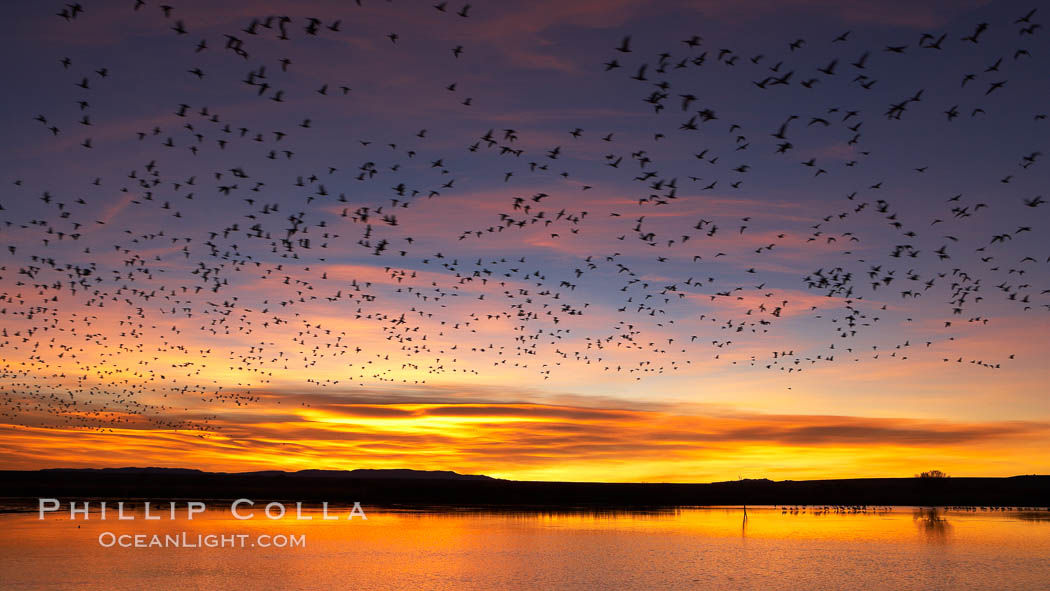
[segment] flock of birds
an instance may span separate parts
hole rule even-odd
[[[894,197],[890,182],[860,174],[878,151],[867,146],[871,127],[891,136],[913,117],[937,117],[945,127],[989,115],[1015,84],[1010,70],[1041,59],[1039,10],[961,31],[933,32],[882,47],[859,47],[849,31],[822,39],[787,39],[776,53],[762,55],[709,45],[697,34],[659,52],[640,48],[633,35],[609,44],[607,61],[592,65],[634,97],[647,132],[567,126],[560,141],[525,129],[479,126],[466,141],[428,128],[367,138],[344,129],[357,161],[337,153],[314,158],[316,134],[340,124],[330,108],[308,109],[302,99],[354,101],[361,81],[323,80],[309,89],[292,81],[300,60],[269,55],[320,38],[339,39],[362,0],[327,18],[262,15],[220,35],[198,33],[192,15],[152,0],[129,0],[126,10],[164,28],[179,44],[180,92],[163,105],[167,122],[123,134],[135,143],[111,169],[88,173],[79,186],[57,189],[12,178],[0,207],[0,317],[0,421],[12,425],[109,430],[142,423],[206,435],[219,428],[214,415],[189,413],[203,403],[213,408],[251,406],[286,376],[304,376],[306,390],[380,384],[417,386],[429,378],[484,380],[486,370],[507,368],[544,381],[583,365],[633,381],[683,370],[695,361],[794,373],[822,363],[908,357],[910,348],[927,349],[953,339],[952,326],[988,324],[990,318],[969,311],[987,299],[1025,314],[1050,311],[1047,249],[1012,258],[1011,246],[1041,232],[1049,208],[1043,194],[1011,194],[1014,178],[1046,173],[1039,145],[1019,150],[1012,169],[989,171],[1003,186],[1001,198],[946,194],[934,219],[923,219]],[[807,175],[816,194],[832,176],[855,187],[821,211],[807,211],[806,231],[766,232],[762,215],[692,217],[695,196],[745,193],[750,179],[786,164]],[[44,138],[70,146],[62,155],[73,163],[114,140],[96,105],[129,99],[106,91],[110,80],[127,72],[60,54],[51,73],[65,82],[75,114],[30,113]],[[901,87],[894,80],[898,62],[920,52],[952,54],[983,46],[994,35],[1015,37],[1015,51],[986,63],[980,51],[951,94]],[[772,129],[721,114],[705,89],[741,70],[751,81],[736,91],[770,97],[762,115],[784,112]],[[920,296],[937,304],[921,314],[947,317],[923,339],[871,344],[864,339],[885,315],[914,306]],[[787,247],[838,259],[786,285],[765,261]],[[230,88],[266,117],[297,123],[277,130],[242,113],[207,107],[198,96],[215,87]],[[779,321],[803,315],[824,346],[761,347]],[[462,194],[469,178],[487,175],[493,197],[479,197],[476,215],[462,216],[439,205]],[[891,88],[896,97],[879,113],[844,103],[820,108],[822,89],[834,84],[843,101]],[[441,2],[416,9],[453,23],[479,18],[484,9]],[[468,96],[452,74],[441,92],[456,109],[475,109],[483,100],[483,88]],[[91,16],[93,5],[77,1],[59,7],[55,26],[74,27]],[[603,206],[588,200],[608,183],[638,196]],[[944,357],[944,361],[997,369],[1014,355],[993,350],[987,360]],[[804,88],[816,97],[807,104],[781,104],[775,96],[785,88]],[[799,308],[784,292],[797,286],[829,303]],[[244,72],[239,80],[217,79],[205,57]],[[537,240],[570,253],[554,260],[527,252]],[[446,48],[450,70],[470,57],[466,42]],[[814,148],[834,143],[849,147],[846,159],[814,155]],[[403,47],[403,33],[375,31],[376,42]],[[1021,220],[1014,228],[985,221],[992,210]],[[1046,126],[1045,111],[1025,115],[1031,126]],[[684,138],[697,150],[667,155]],[[973,241],[970,229],[986,227],[987,237]],[[921,161],[907,174],[928,174]],[[497,205],[488,222],[474,222]],[[769,241],[754,242],[756,227]]]
[[[813,515],[836,514],[886,514],[894,511],[894,506],[866,505],[794,505],[788,506],[774,506],[780,508],[782,514],[804,514],[808,512]],[[963,512],[1004,512],[1041,511],[1046,508],[1040,507],[1014,506],[991,506],[953,505],[941,507],[944,511]]]

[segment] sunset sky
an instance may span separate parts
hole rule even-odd
[[[221,471],[380,468],[439,469],[517,479],[611,481],[697,481],[902,476],[936,468],[957,476],[1002,476],[1049,472],[1050,218],[1048,35],[1031,2],[808,0],[683,1],[573,0],[524,2],[340,1],[166,2],[84,0],[74,16],[68,3],[21,3],[8,9],[0,45],[7,56],[0,183],[0,468],[163,466]]]

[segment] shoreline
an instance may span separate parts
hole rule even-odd
[[[749,480],[709,483],[609,483],[518,481],[456,476],[430,477],[389,477],[372,472],[366,478],[350,473],[226,473],[149,471],[78,471],[46,470],[42,471],[0,471],[0,503],[7,500],[50,498],[82,500],[231,500],[239,498],[312,502],[357,502],[374,507],[408,508],[431,507],[459,507],[563,509],[656,509],[689,507],[792,506],[1029,507],[1050,508],[1050,476],[1042,475],[989,478],[877,478],[793,481]]]

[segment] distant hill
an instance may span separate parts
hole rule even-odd
[[[453,472],[403,469],[385,470],[305,470],[296,472],[266,471],[235,473],[216,473],[187,469],[151,468],[121,468],[117,469],[54,469],[35,471],[0,471],[0,497],[33,501],[37,498],[82,499],[90,498],[171,500],[176,499],[213,500],[247,498],[255,500],[356,501],[372,506],[426,506],[548,508],[604,507],[609,508],[736,505],[820,505],[1007,506],[1050,507],[1050,476],[1020,476],[1005,478],[877,478],[799,481],[744,480],[699,484],[677,483],[608,483],[513,481]]]
[[[122,467],[120,468],[61,468],[41,469],[40,473],[75,473],[88,475],[93,473],[106,474],[172,475],[185,474],[218,474],[244,476],[252,476],[319,477],[361,479],[461,480],[494,480],[491,476],[481,475],[460,474],[454,471],[440,470],[391,469],[322,470],[318,469],[309,469],[292,472],[272,470],[233,473],[223,472],[206,472],[196,469],[153,467]]]
[[[118,468],[52,468],[39,470],[40,473],[73,473],[90,474],[94,473],[129,474],[204,474],[205,472],[196,469],[153,467],[122,467]]]

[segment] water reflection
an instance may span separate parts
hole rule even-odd
[[[903,507],[881,509],[805,507],[784,511],[781,507],[739,506],[621,511],[592,508],[495,511],[491,509],[367,509],[368,520],[325,521],[315,512],[312,520],[235,520],[228,511],[212,510],[193,519],[145,521],[139,512],[135,521],[70,520],[67,513],[40,520],[35,513],[0,513],[0,570],[3,590],[52,588],[117,591],[157,588],[322,589],[346,587],[349,571],[355,590],[492,588],[508,591],[544,589],[826,589],[879,588],[950,589],[1043,589],[1050,578],[1050,511],[983,512]],[[107,530],[119,534],[247,534],[250,539],[281,534],[307,536],[304,548],[103,548],[98,540]]]
[[[942,516],[938,508],[934,507],[928,508],[916,508],[913,514],[913,519],[928,543],[944,544],[949,542],[952,531],[952,526],[947,519]]]
[[[467,507],[455,508],[442,506],[440,507],[386,508],[382,509],[383,513],[409,517],[442,518],[458,517],[482,519],[501,518],[510,520],[533,521],[584,520],[607,521],[631,520],[675,519],[689,509],[678,507],[640,508],[626,509],[602,507],[571,507],[561,508],[539,507],[535,508],[527,507]]]
[[[1039,522],[1046,522],[1050,523],[1050,512],[1044,511],[1021,511],[1016,513],[1016,518],[1022,521]]]

